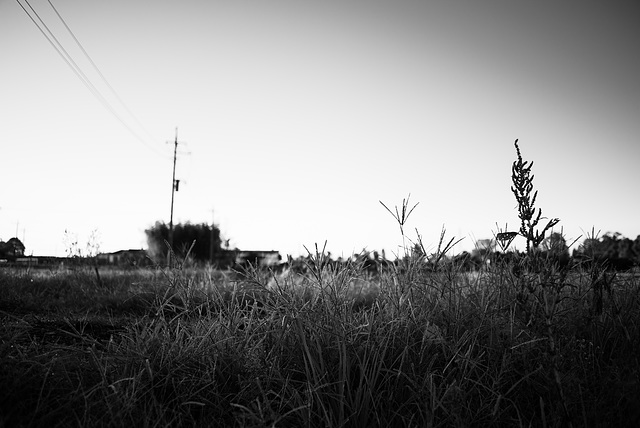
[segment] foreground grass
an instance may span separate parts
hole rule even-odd
[[[637,426],[640,422],[640,288],[637,276],[619,277],[586,265],[560,269],[549,260],[542,269],[519,269],[507,264],[487,266],[471,275],[450,262],[434,272],[417,258],[407,257],[403,262],[372,277],[359,263],[332,264],[321,250],[309,258],[308,271],[277,276],[255,269],[243,276],[204,270],[150,270],[103,272],[99,283],[90,271],[0,271],[0,385],[0,426],[280,426],[284,427],[461,426]]]

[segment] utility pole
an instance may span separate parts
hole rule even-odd
[[[179,181],[180,180],[176,181],[175,176],[175,172],[177,155],[178,139],[177,140],[178,133],[178,129],[176,126],[176,130],[174,146],[173,166],[172,181],[171,211],[170,215],[169,234],[169,247],[167,257],[167,264],[170,269],[172,266],[172,259],[171,255],[173,250],[173,220],[174,198],[175,191],[177,191],[179,186]]]
[[[214,222],[214,211],[213,209],[211,210],[212,216],[211,230],[210,241],[210,246],[209,250],[210,254],[210,262],[213,267],[214,259],[214,235],[215,237],[214,230],[215,227]]]

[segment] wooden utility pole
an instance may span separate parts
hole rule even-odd
[[[171,208],[169,230],[169,245],[167,257],[167,264],[170,269],[172,266],[173,238],[173,220],[174,198],[175,191],[179,190],[178,189],[179,183],[175,178],[175,172],[177,155],[178,139],[177,140],[178,133],[178,129],[176,126],[176,131],[174,145],[173,167],[172,180]]]
[[[211,230],[210,237],[210,246],[209,250],[210,254],[210,262],[212,266],[214,262],[214,237],[215,235],[214,230],[215,226],[214,221],[214,211],[213,209],[211,210],[212,216]]]

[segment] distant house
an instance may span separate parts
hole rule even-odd
[[[234,250],[235,254],[235,264],[241,266],[247,265],[249,262],[253,265],[267,267],[276,265],[281,262],[282,258],[278,251],[273,250],[265,251],[252,251]]]
[[[17,238],[11,238],[6,242],[0,241],[0,258],[14,260],[19,257],[24,257],[25,248],[24,244]]]
[[[26,267],[32,266],[36,266],[40,263],[37,257],[29,256],[27,257],[17,257],[15,260],[15,264],[18,266],[28,266]]]
[[[131,249],[127,250],[120,250],[115,252],[98,254],[96,257],[98,264],[103,265],[130,266],[141,266],[148,265],[150,261],[147,255],[147,251],[142,249]]]

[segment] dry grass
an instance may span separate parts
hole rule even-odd
[[[101,272],[100,282],[92,270],[58,271],[0,270],[0,385],[0,426],[97,426],[361,427],[538,426],[640,426],[640,283],[637,276],[617,276],[594,265],[561,265],[535,251],[521,259],[483,265],[471,274],[445,255],[454,241],[444,239],[444,231],[435,254],[426,254],[420,241],[405,245],[405,254],[397,263],[380,265],[377,275],[369,272],[361,260],[335,263],[317,246],[308,256],[304,269],[275,274],[267,270],[249,269],[243,274],[184,268]],[[410,212],[407,199],[396,213],[405,243],[404,224]]]
[[[407,271],[394,266],[374,278],[357,264],[331,265],[322,251],[311,256],[308,273],[277,277],[255,269],[243,277],[200,271],[142,271],[113,276],[108,289],[80,283],[77,274],[27,275],[2,271],[1,379],[3,386],[1,414],[4,426],[182,426],[271,426],[557,426],[631,426],[639,421],[640,290],[637,277],[625,276],[612,282],[610,291],[597,301],[591,273],[578,266],[565,274],[552,269],[516,275],[505,266],[488,266],[473,276],[459,270],[455,264],[443,264],[439,271],[419,270],[416,263]]]

